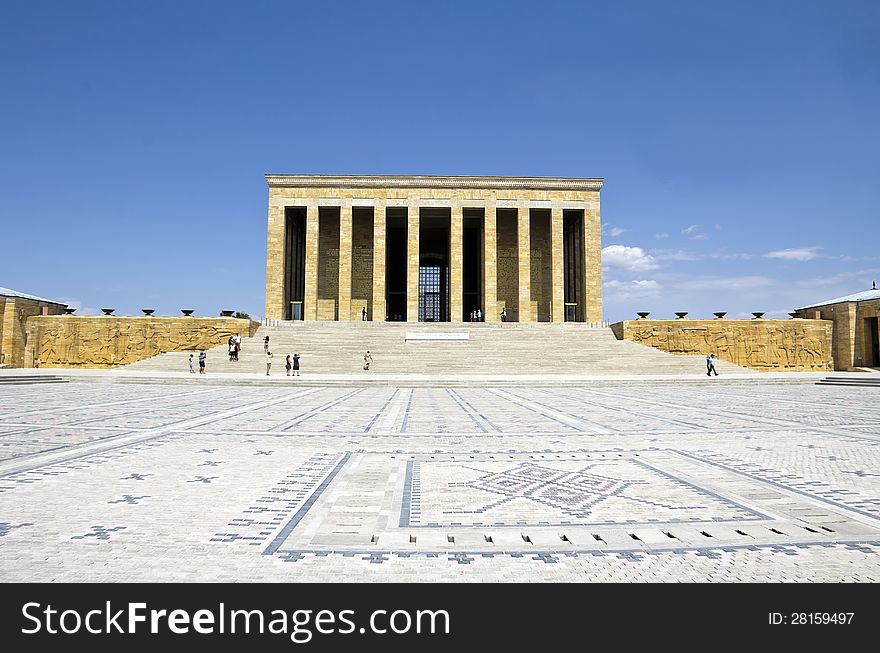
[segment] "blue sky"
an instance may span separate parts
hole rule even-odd
[[[471,2],[60,2],[3,4],[0,31],[0,213],[4,246],[0,255],[0,286],[72,302],[88,313],[106,306],[128,314],[147,307],[170,315],[185,307],[210,316],[226,308],[264,315],[267,172],[514,175],[606,177],[602,203],[606,319],[625,319],[644,309],[659,317],[675,311],[784,314],[796,306],[868,288],[880,275],[880,2]]]

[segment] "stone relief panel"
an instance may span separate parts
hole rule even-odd
[[[717,358],[742,366],[765,371],[826,371],[834,369],[832,353],[832,322],[823,320],[799,320],[637,320],[620,323],[614,330],[618,337],[675,354],[702,355],[714,354]]]
[[[131,363],[167,352],[207,349],[224,343],[234,334],[251,337],[260,324],[251,320],[228,318],[181,318],[111,317],[36,316],[28,320],[28,359],[34,367],[67,367],[108,368]]]

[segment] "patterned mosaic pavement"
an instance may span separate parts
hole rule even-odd
[[[227,580],[310,581],[879,581],[880,575],[880,409],[876,390],[791,383],[599,383],[575,387],[250,387],[75,382],[48,386],[8,386],[0,390],[0,580],[51,581]]]

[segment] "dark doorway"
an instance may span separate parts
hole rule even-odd
[[[563,236],[564,296],[565,307],[564,314],[564,321],[585,321],[585,300],[583,254],[584,250],[583,241],[583,211],[565,210],[563,214]]]
[[[442,261],[423,258],[419,270],[419,321],[430,322],[448,321],[447,303],[448,291],[448,268],[443,265]]]
[[[418,321],[445,322],[450,321],[449,310],[449,253],[450,209],[422,208],[420,214],[419,251],[419,304]]]
[[[388,207],[386,214],[386,310],[388,321],[406,321],[407,306],[406,299],[407,275],[407,221],[406,208]]]
[[[878,317],[865,318],[865,326],[867,333],[867,341],[870,359],[868,363],[869,367],[880,367],[880,331],[878,331]]]
[[[471,312],[479,309],[484,313],[483,298],[483,238],[484,220],[483,211],[479,209],[465,209],[463,215],[462,273],[463,290],[462,295],[462,314],[459,319],[467,321]]]
[[[305,207],[287,207],[285,211],[285,248],[284,259],[285,263],[284,278],[284,299],[283,320],[304,320],[305,255],[306,213]]]

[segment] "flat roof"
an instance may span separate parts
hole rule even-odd
[[[0,287],[0,296],[14,297],[55,304],[66,306],[64,303],[16,291],[8,288]]]
[[[834,304],[850,302],[871,300],[874,299],[880,299],[880,289],[873,289],[864,291],[816,303],[795,310],[803,310],[816,307]]]
[[[554,190],[599,191],[604,183],[604,178],[537,177],[479,176],[388,175],[336,175],[314,174],[266,174],[267,185],[271,187],[339,187],[362,188],[436,188]]]

